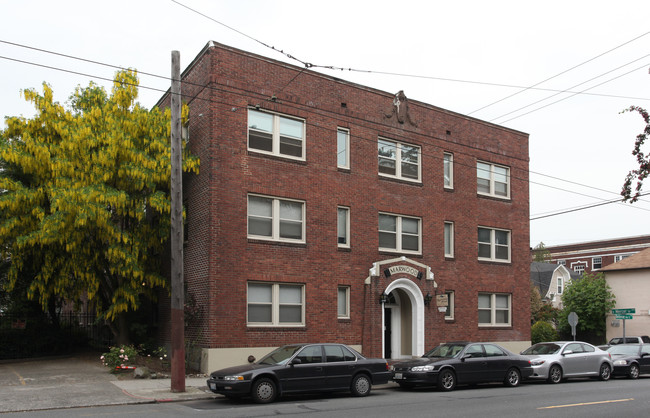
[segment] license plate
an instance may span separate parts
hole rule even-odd
[[[403,378],[402,373],[395,373],[394,378],[395,379],[401,379]]]
[[[210,389],[212,390],[216,390],[216,384],[214,383],[210,383]]]

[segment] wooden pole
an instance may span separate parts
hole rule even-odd
[[[181,143],[181,104],[180,55],[179,51],[172,51],[171,116],[171,266],[171,392],[185,392],[185,355],[184,332],[184,287],[183,264],[183,230],[182,207],[182,166]]]

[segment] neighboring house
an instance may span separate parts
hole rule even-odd
[[[536,286],[540,292],[542,299],[552,304],[556,308],[562,309],[562,296],[567,286],[571,284],[572,279],[580,278],[581,275],[572,271],[568,270],[565,266],[552,263],[532,262],[530,269],[530,280]]]
[[[527,134],[406,98],[405,93],[392,94],[210,41],[182,74],[182,95],[189,104],[189,148],[201,161],[200,174],[185,177],[186,236],[184,273],[188,298],[197,302],[185,337],[201,350],[201,370],[207,371],[245,361],[249,355],[259,356],[282,344],[300,342],[336,342],[350,344],[368,355],[396,359],[417,356],[446,340],[500,341],[518,352],[530,343],[529,268],[529,162]],[[168,331],[169,309],[161,304],[161,330]],[[170,95],[168,91],[157,105],[169,106]]]
[[[621,261],[610,265],[601,269],[605,276],[607,282],[615,296],[617,309],[634,308],[635,312],[631,314],[633,319],[625,319],[625,336],[634,336],[650,335],[650,317],[649,313],[650,303],[650,259],[650,247]],[[609,312],[607,319],[606,337],[608,341],[613,337],[623,337],[623,320],[617,318]]]
[[[549,253],[550,257],[549,262],[564,265],[570,270],[579,273],[589,273],[596,272],[613,263],[618,262],[647,248],[650,248],[650,235],[638,236],[586,242],[554,246],[550,246],[545,248]]]

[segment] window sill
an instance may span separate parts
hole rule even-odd
[[[264,152],[253,149],[247,149],[248,155],[254,157],[258,157],[272,159],[280,161],[295,163],[303,165],[307,165],[306,159],[292,157]]]
[[[477,193],[477,197],[486,199],[496,201],[507,203],[512,203],[512,198],[510,197],[501,197],[489,195],[481,194],[482,193]]]
[[[343,252],[351,252],[351,248],[349,247],[343,247],[339,246],[338,248],[337,246],[337,250]]]
[[[512,262],[510,260],[506,261],[502,261],[483,259],[478,259],[478,262],[481,264],[488,264],[493,265],[508,266],[512,265]]]
[[[496,325],[484,324],[480,324],[477,326],[481,329],[501,329],[506,330],[513,329],[513,326],[510,324],[500,324]]]
[[[378,176],[380,180],[384,180],[403,184],[412,186],[423,187],[423,185],[422,181],[418,180],[409,180],[402,178],[379,174]]]
[[[412,253],[396,251],[393,251],[385,249],[379,249],[379,254],[382,255],[391,255],[393,256],[398,255],[402,255],[406,257],[417,258],[423,258],[423,255],[420,253]]]

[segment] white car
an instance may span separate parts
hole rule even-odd
[[[596,377],[603,381],[610,380],[613,368],[613,364],[609,353],[585,342],[569,341],[561,341],[557,342],[544,342],[536,344],[520,353],[530,359],[533,371],[529,379],[543,379],[551,383],[558,383],[565,379],[575,377]]]

